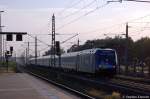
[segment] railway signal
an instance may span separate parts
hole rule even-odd
[[[58,41],[56,41],[56,54],[59,55],[60,55],[60,42]]]
[[[7,71],[8,73],[8,65],[9,57],[13,56],[12,55],[10,51],[6,51],[5,54],[6,61]]]
[[[5,55],[9,55],[9,50],[8,52],[7,50]]]
[[[13,45],[12,47],[11,45],[10,50],[11,56],[13,52]]]

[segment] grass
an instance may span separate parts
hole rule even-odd
[[[94,96],[95,97],[99,97],[103,98],[106,94],[105,92],[94,88],[91,88],[90,91],[89,89],[87,93],[90,95]]]
[[[7,63],[5,62],[0,62],[0,73],[12,72],[16,72],[17,70],[16,63],[14,62],[8,62],[8,72],[7,69]]]
[[[113,92],[112,95],[108,95],[103,98],[105,99],[121,99],[121,97],[120,93],[116,92]]]
[[[87,92],[89,93],[87,94],[94,96],[94,97],[98,97],[104,99],[121,99],[121,97],[120,93],[116,92],[113,92],[109,94],[104,92],[103,90],[93,88]]]

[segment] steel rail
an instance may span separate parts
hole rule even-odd
[[[122,84],[118,82],[119,83],[111,81],[111,78],[110,80],[106,79],[108,80],[101,79],[99,80],[95,79],[92,79],[79,76],[81,77],[79,77],[75,75],[66,75],[72,77],[76,79],[82,80],[83,81],[88,82],[94,85],[105,86],[109,88],[111,88],[123,93],[128,93],[129,92],[135,94],[142,95],[146,95],[150,96],[150,94],[149,90],[147,91],[146,89],[139,87],[135,86],[135,87],[130,85],[130,86],[124,83],[124,85],[122,82]]]
[[[51,80],[36,74],[28,70],[21,68],[19,68],[21,71],[26,72],[36,77],[46,81],[56,86],[71,92],[72,93],[86,99],[97,99],[93,97],[78,91],[68,87],[64,85]]]
[[[66,73],[59,73],[62,75],[66,75],[67,77],[71,77],[73,79],[80,80],[82,82],[90,83],[90,84],[95,86],[104,87],[104,89],[106,89],[110,91],[110,90],[113,91],[118,91],[122,93],[120,94],[126,95],[130,95],[128,94],[133,95],[143,95],[150,96],[150,92],[144,89],[145,88],[140,88],[136,86],[132,86],[131,84],[129,85],[128,83],[128,85],[124,83],[114,82],[110,80],[112,79],[94,79],[83,77],[80,75],[81,76],[73,75],[70,74],[68,76]]]

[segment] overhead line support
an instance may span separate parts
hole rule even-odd
[[[55,67],[55,56],[56,52],[55,45],[55,17],[53,13],[52,20],[52,42],[51,46],[52,44],[51,49],[51,66],[54,67]]]

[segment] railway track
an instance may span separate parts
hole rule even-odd
[[[148,85],[140,83],[136,83],[131,81],[126,80],[114,79],[116,78],[108,79],[109,78],[105,79],[93,79],[82,76],[69,74],[69,75],[65,73],[59,72],[59,74],[64,76],[68,78],[69,79],[73,79],[78,82],[78,81],[85,84],[94,85],[91,87],[95,87],[103,89],[106,92],[111,93],[115,91],[116,92],[118,92],[122,95],[120,96],[129,95],[137,95],[146,96],[150,96],[150,85]],[[84,96],[88,96],[91,98],[89,99],[93,99],[96,97],[92,97],[86,94],[83,94],[83,96],[86,95]],[[75,91],[76,94],[76,91],[78,95],[78,93],[80,94],[81,92],[74,90],[76,89],[72,89]],[[73,88],[70,88],[65,85],[65,86],[67,89],[71,89]],[[40,75],[34,74],[38,77]],[[46,78],[45,78],[43,79],[50,80]],[[58,85],[62,85],[58,83],[57,83]],[[52,81],[53,82],[55,83],[56,82]],[[42,70],[44,70],[43,68]],[[64,86],[63,84],[62,86]]]
[[[144,89],[150,92],[150,85],[148,84],[139,83],[132,81],[123,80],[117,79],[111,79],[111,82],[118,84],[119,84],[132,87],[137,88],[140,90]]]
[[[96,99],[96,98],[88,95],[84,93],[83,93],[71,88],[64,85],[56,82],[47,78],[32,72],[24,68],[19,68],[19,71],[28,73],[36,77],[46,81],[56,86],[68,91],[82,98],[87,99]]]
[[[121,75],[117,75],[113,78],[117,79],[130,81],[138,83],[146,84],[150,84],[150,78],[144,78],[132,77]]]
[[[115,79],[111,79],[109,82],[117,87],[122,87],[124,91],[125,90],[129,91],[135,95],[143,95],[150,96],[150,85],[139,83],[137,83],[129,81]]]
[[[105,86],[106,88],[113,89],[112,91],[116,91],[121,93],[123,95],[141,95],[150,96],[150,85],[146,85],[141,83],[137,83],[129,81],[114,79],[96,79],[84,78],[76,76],[71,76],[77,79],[79,79],[85,81],[85,82],[89,82],[94,85],[101,87],[101,86]]]

